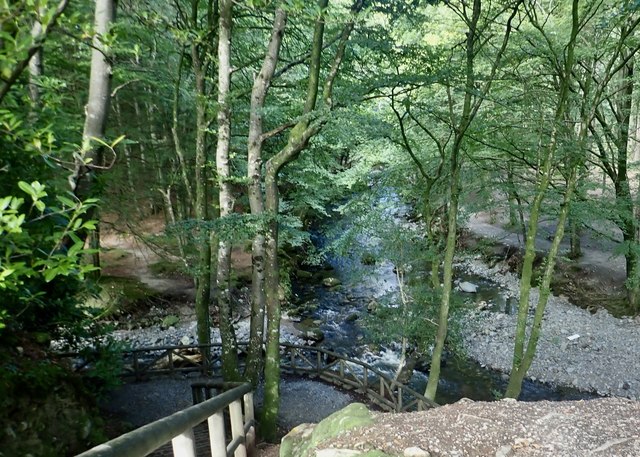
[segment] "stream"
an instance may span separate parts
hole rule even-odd
[[[393,378],[400,361],[400,343],[384,345],[372,344],[362,320],[368,314],[368,306],[389,294],[397,294],[398,284],[392,263],[382,262],[372,265],[364,265],[360,260],[349,257],[333,256],[328,259],[328,266],[311,271],[312,277],[295,281],[293,290],[297,300],[307,311],[302,314],[303,323],[322,331],[324,338],[319,342],[319,346],[368,363]],[[453,357],[445,355],[436,401],[441,404],[452,403],[462,398],[467,398],[478,401],[490,401],[504,393],[508,379],[504,373],[489,369],[464,356]],[[516,312],[517,304],[513,297],[508,297],[499,285],[479,276],[457,269],[455,277],[456,283],[467,281],[477,286],[477,293],[464,293],[457,288],[455,293],[471,307],[483,306],[494,312],[510,314]],[[575,389],[554,387],[543,383],[525,380],[520,399],[526,401],[549,400],[572,400],[592,397],[596,395]],[[414,371],[409,385],[418,392],[424,392],[428,377],[424,363]],[[329,288],[322,280],[327,278],[336,278],[341,284]],[[322,244],[321,238],[316,238],[316,242]]]

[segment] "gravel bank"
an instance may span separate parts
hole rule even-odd
[[[197,343],[197,326],[195,320],[189,319],[166,328],[158,325],[128,330],[114,330],[110,335],[116,340],[131,348],[135,348],[159,346],[188,345]],[[292,321],[283,318],[281,326],[281,342],[300,345],[309,344],[313,342],[305,338],[303,332],[295,327]],[[235,323],[237,341],[249,341],[249,319],[247,318]],[[218,328],[211,328],[211,342],[220,343],[220,333]]]
[[[594,391],[601,395],[612,395],[640,400],[640,352],[637,347],[640,337],[640,320],[627,318],[618,319],[601,310],[593,314],[570,303],[565,298],[551,296],[547,305],[536,357],[528,373],[529,378],[556,385],[572,386],[582,390]],[[490,311],[474,310],[465,317],[464,346],[469,356],[486,366],[508,373],[511,367],[515,330],[516,316]],[[467,259],[461,264],[462,268],[498,283],[506,296],[517,297],[519,293],[518,278],[510,272],[504,272],[504,266],[499,264],[491,269],[477,259]],[[531,304],[537,303],[538,288],[531,292]]]

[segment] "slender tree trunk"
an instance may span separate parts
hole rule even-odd
[[[523,379],[534,357],[541,324],[549,293],[551,279],[560,242],[562,238],[576,177],[575,163],[571,170],[553,242],[547,257],[545,271],[538,301],[531,334],[525,351],[526,330],[529,310],[529,301],[535,254],[535,241],[542,204],[553,175],[553,162],[558,147],[561,125],[567,110],[574,60],[574,51],[579,28],[578,19],[578,0],[573,0],[572,11],[572,30],[566,53],[566,58],[560,79],[561,80],[553,126],[549,144],[544,153],[543,165],[539,172],[540,180],[531,209],[520,283],[520,294],[512,368],[505,396],[515,398],[519,396]],[[586,124],[581,134],[586,136]]]
[[[206,77],[198,43],[193,41],[191,48],[192,66],[194,74],[196,90],[196,127],[195,150],[195,218],[200,225],[198,229],[198,255],[195,278],[196,286],[195,309],[197,324],[198,344],[203,345],[210,345],[210,315],[209,311],[211,298],[211,257],[210,230],[206,225],[209,220],[209,175],[207,165],[207,134]],[[192,23],[197,26],[197,0],[192,1]],[[207,347],[201,350],[206,365],[210,363],[210,351]]]
[[[265,439],[272,442],[276,439],[277,419],[279,406],[280,354],[279,348],[281,311],[278,297],[279,277],[278,252],[278,197],[277,170],[267,164],[267,168],[265,177],[266,205],[267,214],[270,219],[268,223],[268,229],[265,239],[265,295],[267,320],[266,339],[266,355],[264,372],[265,380],[265,386],[262,425],[262,433]]]
[[[466,49],[466,71],[464,103],[459,125],[456,131],[450,155],[449,202],[447,217],[447,231],[443,267],[443,284],[441,288],[441,297],[438,324],[435,343],[431,358],[429,376],[424,396],[431,400],[435,400],[440,375],[441,359],[446,339],[448,328],[448,319],[453,278],[453,262],[457,237],[458,204],[460,191],[460,173],[461,165],[460,156],[465,134],[472,121],[472,92],[475,80],[474,71],[474,51],[476,28],[481,14],[481,0],[474,0],[472,16],[467,34]]]
[[[570,243],[570,247],[569,258],[574,259],[579,259],[582,255],[581,242],[581,238],[582,232],[579,224],[576,217],[569,217]]]
[[[85,108],[86,113],[80,153],[76,159],[74,172],[69,178],[70,185],[75,195],[81,200],[95,196],[94,173],[101,168],[103,160],[102,146],[94,140],[104,140],[110,103],[110,92],[112,73],[110,58],[111,54],[110,50],[104,46],[103,39],[109,32],[111,26],[115,20],[115,0],[97,0],[95,6],[95,34],[93,40],[94,49],[92,50],[88,102]],[[95,248],[100,246],[100,233],[98,228],[92,236],[91,245]],[[93,266],[100,267],[100,259],[99,252],[95,252],[92,257]],[[97,217],[97,210],[94,208],[87,213],[88,218]],[[73,244],[73,240],[68,239],[64,244]],[[81,234],[86,240],[87,233]],[[97,269],[95,275],[100,275]]]
[[[276,10],[271,37],[261,70],[255,79],[251,96],[251,105],[248,140],[248,168],[247,172],[249,181],[248,192],[249,201],[252,215],[258,218],[262,218],[264,211],[263,193],[261,188],[262,178],[262,138],[263,128],[262,109],[278,59],[281,44],[286,24],[286,12],[280,8]],[[262,228],[256,235],[252,243],[252,276],[250,336],[246,372],[247,378],[256,386],[262,366],[262,352],[264,333],[265,294],[264,285],[265,239]]]
[[[106,129],[106,125],[110,103],[110,92],[112,73],[110,58],[111,52],[103,44],[102,37],[107,35],[111,25],[115,19],[115,0],[97,0],[95,8],[95,35],[93,41],[94,48],[91,55],[91,65],[88,102],[85,108],[86,113],[80,157],[76,162],[74,172],[70,179],[72,190],[81,198],[85,198],[91,194],[93,176],[91,163],[95,164],[101,147],[95,140],[103,140]]]
[[[44,73],[43,54],[42,48],[38,48],[29,61],[28,70],[29,68],[29,84],[28,86],[30,98],[35,108],[40,106],[40,79]],[[36,20],[32,28],[31,34],[35,42],[43,33],[42,25],[39,20]]]
[[[178,67],[178,73],[174,89],[174,95],[172,107],[172,120],[171,131],[176,154],[180,170],[180,174],[187,197],[187,201],[190,205],[194,201],[193,196],[192,187],[188,175],[184,152],[179,134],[179,120],[178,116],[180,96],[180,91],[182,76],[182,69],[185,55],[185,51],[183,50],[180,55]],[[187,215],[190,211],[186,211]]]
[[[138,208],[136,188],[134,184],[132,164],[131,155],[131,149],[128,144],[124,144],[123,147],[125,159],[125,167],[126,177],[128,188],[126,194],[132,198],[134,205],[136,209]],[[124,125],[122,117],[122,112],[119,100],[117,100],[114,105],[114,110],[116,117],[117,122],[120,128],[124,128]]]
[[[234,200],[230,178],[229,151],[230,144],[231,108],[228,100],[230,87],[231,67],[230,55],[231,51],[232,0],[220,0],[219,32],[218,41],[218,133],[216,153],[216,165],[218,176],[220,215],[221,219],[228,217],[233,213]],[[226,239],[221,239],[218,246],[217,279],[217,300],[219,312],[219,323],[222,342],[222,366],[223,376],[226,381],[238,381],[240,377],[238,368],[237,345],[235,331],[232,322],[232,313],[230,287],[231,257],[231,242]]]
[[[509,162],[507,165],[507,193],[509,212],[509,227],[517,227],[518,223],[517,198],[515,194],[515,185],[513,169],[513,165]]]
[[[448,319],[453,278],[453,262],[457,237],[457,223],[459,194],[460,190],[459,175],[460,172],[457,158],[451,160],[455,165],[450,178],[450,201],[448,215],[448,229],[446,241],[443,268],[443,284],[441,288],[441,298],[437,331],[435,344],[432,355],[427,386],[425,392],[425,397],[431,400],[435,400],[440,375],[441,359],[447,334],[448,324]]]
[[[617,202],[622,211],[621,226],[624,241],[626,245],[625,256],[627,297],[631,308],[636,311],[640,310],[640,263],[639,242],[637,234],[640,223],[635,216],[636,210],[630,184],[628,167],[629,157],[630,118],[634,91],[634,62],[632,57],[623,68],[621,76],[623,89],[620,94],[619,109],[621,120],[618,131],[619,137],[616,142],[618,161],[618,181],[615,188]]]
[[[526,350],[520,353],[519,364],[511,372],[507,389],[505,396],[516,399],[520,393],[523,380],[534,359],[541,330],[545,310],[551,292],[550,288],[556,261],[561,241],[564,236],[565,227],[576,182],[576,168],[574,164],[569,178],[551,247],[545,258],[545,269],[539,289],[539,295],[530,332],[529,338],[526,344]],[[524,342],[525,336],[524,331],[519,330],[515,338]]]
[[[278,175],[283,167],[297,156],[307,145],[309,140],[319,129],[314,131],[309,125],[309,120],[305,119],[297,123],[291,132],[287,146],[267,162],[265,174],[265,209],[269,220],[267,233],[265,237],[265,303],[267,317],[265,375],[265,395],[262,422],[264,438],[270,441],[275,441],[277,425],[276,423],[279,406],[280,361],[279,350],[281,310],[278,294],[279,282],[278,247],[278,217],[279,210]],[[313,39],[306,99],[302,114],[307,114],[314,110],[318,94],[321,58],[324,29],[324,17],[322,14],[316,22]],[[319,0],[319,5],[322,10],[326,9],[329,0]]]
[[[265,179],[265,203],[266,215],[269,219],[267,233],[265,237],[265,305],[267,317],[265,373],[265,393],[262,422],[262,430],[264,438],[272,442],[276,436],[276,422],[279,406],[279,389],[280,373],[279,344],[281,311],[278,297],[279,273],[277,256],[278,252],[278,175],[284,166],[297,158],[308,145],[310,139],[320,131],[328,118],[320,116],[312,122],[308,116],[304,116],[292,129],[286,146],[266,162]],[[324,31],[324,12],[328,4],[328,0],[318,0],[322,12],[315,24],[307,87],[307,95],[303,111],[303,115],[310,115],[315,109],[319,91],[320,70]],[[330,109],[333,84],[345,52],[347,42],[355,24],[352,19],[344,27],[333,62],[326,79],[323,94],[323,101],[326,108]],[[351,10],[356,13],[362,8],[363,0],[356,0]]]

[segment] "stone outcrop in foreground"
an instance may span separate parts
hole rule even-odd
[[[295,428],[283,439],[280,449],[280,457],[348,457],[352,456],[371,457],[399,456],[404,457],[520,457],[552,456],[557,457],[640,457],[640,402],[615,398],[602,399],[560,402],[519,402],[507,399],[496,402],[475,402],[464,399],[454,404],[423,412],[400,414],[371,413],[363,404],[352,404],[317,424],[303,424]]]

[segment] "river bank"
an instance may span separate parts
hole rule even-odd
[[[640,341],[640,319],[615,318],[602,309],[593,314],[572,304],[565,298],[551,295],[546,311],[537,355],[528,374],[529,379],[556,386],[567,386],[604,395],[619,396],[636,400],[640,398],[640,352],[636,351],[633,342]],[[505,377],[510,371],[516,315],[489,309],[478,309],[471,307],[463,315],[463,347],[468,356],[485,367],[503,372]],[[196,341],[196,326],[194,320],[186,320],[164,329],[159,325],[131,330],[117,330],[111,335],[132,347],[190,344]],[[505,299],[515,299],[518,295],[518,278],[500,263],[490,267],[477,258],[459,259],[458,268],[480,277],[489,279]],[[285,318],[282,323],[282,341],[294,344],[314,344],[296,327],[297,323]],[[236,324],[238,340],[248,339],[248,319],[243,319]],[[213,329],[212,341],[219,341],[218,329]],[[537,292],[536,288],[532,292],[532,301],[537,300]],[[480,283],[478,293],[482,293],[484,285]]]
[[[602,308],[593,314],[571,303],[564,297],[558,297],[551,295],[546,309],[537,353],[527,377],[557,386],[572,386],[585,391],[594,391],[601,395],[619,396],[636,400],[640,399],[640,354],[635,343],[640,340],[640,318],[615,318]],[[468,355],[483,365],[506,373],[510,372],[515,331],[516,315],[491,310],[474,309],[464,315],[463,346]],[[500,263],[490,267],[477,258],[466,258],[458,265],[469,272],[488,279],[498,284],[505,296],[517,298],[519,293],[518,278]],[[534,288],[531,294],[531,304],[537,301],[538,289]]]
[[[627,318],[618,319],[601,310],[593,314],[568,302],[566,298],[552,296],[546,313],[538,354],[529,373],[529,378],[555,386],[575,387],[581,390],[636,399],[640,398],[640,354],[634,351],[632,342],[640,340],[640,321]],[[357,313],[366,313],[366,306],[378,296],[394,288],[395,276],[390,265],[366,267],[366,285],[363,277],[342,278],[347,282],[341,286],[328,289],[320,284],[309,289],[307,298],[316,306],[321,298],[324,311],[308,319],[333,338],[332,344],[366,347],[366,339],[358,324]],[[468,356],[484,367],[501,372],[505,378],[510,370],[516,317],[504,309],[483,310],[472,307],[463,316],[463,346]],[[141,328],[116,330],[112,335],[117,339],[132,347],[192,344],[196,342],[196,327],[191,304],[186,302],[181,305],[182,313],[172,310],[180,319],[170,325],[154,325]],[[496,289],[502,300],[513,303],[518,297],[518,279],[502,261],[490,267],[478,258],[458,258],[458,271],[463,270],[492,282],[487,288]],[[507,245],[517,244],[518,239],[510,240],[497,225],[489,225],[476,217],[468,227],[471,231]],[[282,341],[295,344],[316,344],[315,339],[308,339],[298,323],[285,317],[282,323]],[[398,359],[389,355],[389,347],[381,351],[360,351],[367,362],[374,364]],[[248,319],[238,318],[236,325],[238,340],[248,340]],[[238,308],[247,308],[248,299],[246,292],[239,294]],[[331,274],[354,269],[354,264],[337,265]],[[212,329],[212,341],[219,341],[218,330]],[[138,271],[146,269],[140,267],[141,259],[134,255]],[[586,256],[593,261],[593,256],[587,249]],[[609,267],[619,269],[617,264],[609,263]],[[485,284],[480,282],[479,297]],[[128,251],[135,246],[120,246]],[[601,255],[596,266],[604,263]],[[534,290],[532,300],[538,296]]]

